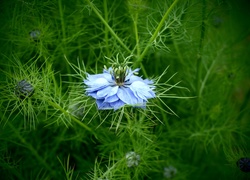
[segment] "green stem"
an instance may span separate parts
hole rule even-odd
[[[147,53],[150,47],[153,42],[157,37],[159,32],[164,24],[166,19],[167,19],[170,13],[175,6],[179,0],[175,0],[168,9],[161,20],[156,29],[153,35],[152,35],[145,48],[135,63],[136,64],[135,67],[139,66],[141,63],[143,59]]]
[[[142,66],[140,66],[143,73],[146,78],[148,78],[148,75],[145,69],[143,64],[140,65]]]
[[[196,85],[197,99],[197,112],[201,111],[200,110],[201,93],[200,88],[201,90],[201,86],[200,82],[202,73],[202,64],[203,48],[203,43],[205,35],[205,28],[206,4],[206,0],[203,0],[202,12],[202,16],[201,31],[200,37],[199,52],[200,53],[198,59],[197,57],[196,70],[197,68],[196,80],[197,84]],[[197,113],[197,115],[199,114],[201,113]],[[198,116],[197,118],[199,118]]]
[[[61,24],[63,37],[63,42],[65,40],[66,36],[65,26],[63,14],[62,1],[63,0],[58,0],[59,11],[60,15]]]
[[[214,67],[216,60],[214,59],[211,65],[207,71],[206,75],[205,75],[204,79],[199,87],[200,87],[199,90],[198,98],[199,97],[201,97],[204,89],[209,76],[211,73]]]
[[[134,31],[135,35],[136,42],[137,56],[138,58],[141,52],[140,51],[139,41],[138,30],[137,21],[138,23],[138,14],[136,11],[135,18],[133,18]]]
[[[71,116],[69,117],[76,123],[85,129],[93,133],[94,133],[91,128],[90,128],[82,122],[73,116],[63,108],[59,105],[58,104],[48,100],[48,103],[55,108],[59,110],[67,116]]]
[[[63,13],[62,0],[58,0],[59,11],[60,15],[61,25],[63,38],[62,39],[62,48],[64,53],[66,54],[65,51],[65,46],[66,34],[65,25]],[[70,73],[70,67],[66,61],[65,65],[68,73]],[[72,78],[71,76],[68,77],[70,82],[71,80],[72,82]]]
[[[109,45],[109,39],[108,34],[109,36],[109,31],[106,25],[105,28],[105,35],[104,39],[105,37],[106,48],[105,46],[107,55],[109,58],[109,47],[108,49]],[[104,14],[105,22],[108,22],[108,13],[107,4],[107,0],[104,0]]]
[[[108,30],[109,30],[111,34],[126,51],[130,54],[131,54],[131,51],[129,49],[116,34],[113,30],[109,25],[107,22],[98,11],[94,6],[90,0],[87,0],[88,3],[95,13],[103,23]]]

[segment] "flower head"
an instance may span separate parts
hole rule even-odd
[[[83,81],[87,86],[86,91],[87,95],[92,97],[96,99],[96,104],[97,102],[98,109],[112,109],[116,110],[125,105],[132,105],[130,106],[145,108],[147,100],[155,97],[153,82],[152,80],[144,79],[136,75],[139,69],[133,70],[127,66],[120,66],[116,67],[104,68],[103,73],[101,74],[97,74],[93,75],[87,74],[87,79]]]
[[[131,151],[127,153],[126,154],[127,166],[130,167],[138,166],[140,159],[140,155],[139,155],[132,151]]]
[[[168,179],[172,178],[176,175],[177,171],[177,169],[176,168],[172,166],[167,166],[169,167],[164,167],[164,171],[163,176]]]
[[[241,171],[246,172],[250,172],[250,158],[244,157],[246,158],[241,158],[236,162],[238,163],[236,163],[238,167],[239,167]]]
[[[41,34],[42,33],[38,30],[34,30],[30,32],[29,31],[30,38],[34,40],[36,42],[38,42]]]

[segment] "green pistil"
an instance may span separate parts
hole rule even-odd
[[[125,67],[118,66],[120,67],[114,68],[113,69],[113,75],[115,79],[117,85],[120,86],[124,85],[124,83],[127,73],[127,69],[128,69],[125,65]]]

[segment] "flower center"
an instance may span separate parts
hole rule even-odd
[[[113,76],[117,85],[120,86],[124,85],[124,83],[127,73],[127,69],[126,65],[125,67],[118,66],[120,67],[114,68],[113,69]]]

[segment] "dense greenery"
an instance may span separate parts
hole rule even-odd
[[[250,179],[249,173],[241,171],[236,164],[240,158],[250,157],[250,102],[250,30],[248,2],[243,0],[153,0],[16,0],[2,0],[0,4],[0,118],[0,179],[65,179],[69,180],[78,179],[136,179],[189,179],[193,180],[230,179]],[[154,80],[156,98],[149,99],[145,109],[125,106],[117,110],[98,110],[94,98],[88,97],[85,91],[86,87],[83,82],[87,74],[102,73],[104,66],[108,67],[124,62],[133,69],[140,68],[138,76]]]

